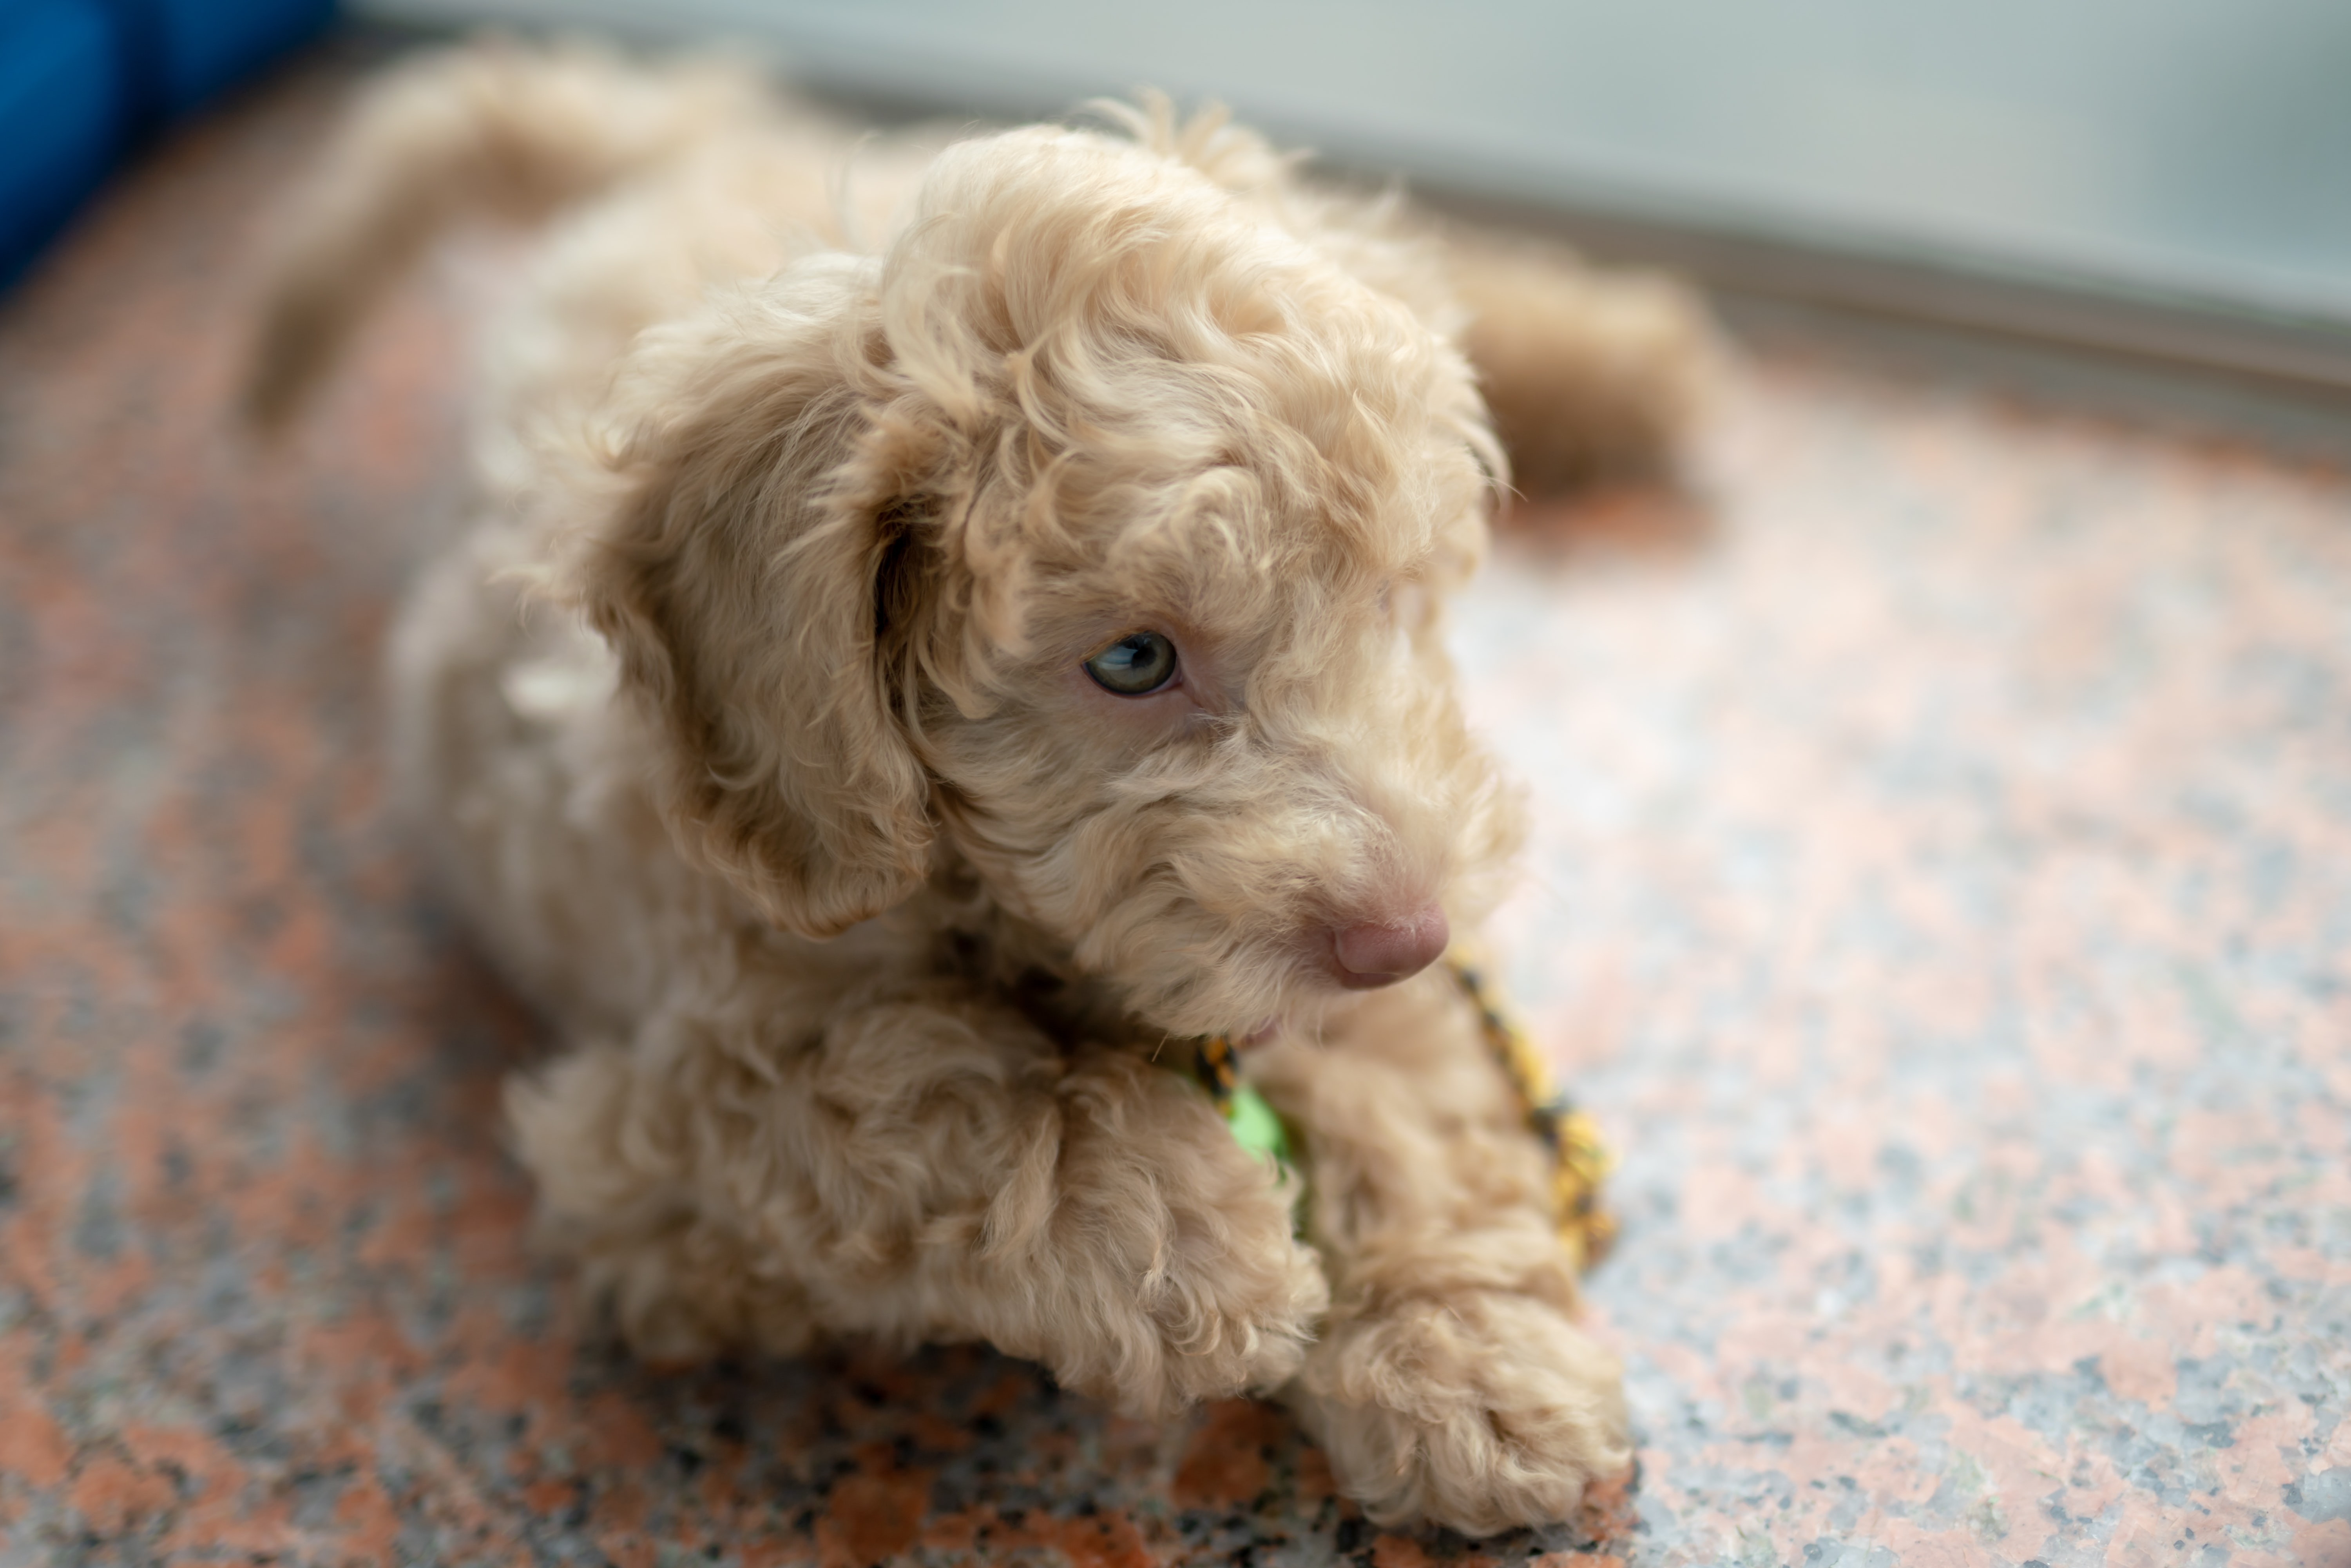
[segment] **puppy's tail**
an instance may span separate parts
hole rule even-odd
[[[1559,247],[1457,230],[1446,235],[1447,262],[1458,296],[1471,318],[1464,343],[1510,460],[1515,486],[1531,497],[1557,494],[1593,481],[1668,474],[1721,376],[1722,341],[1699,296],[1660,275],[1597,269]]]
[[[758,115],[762,96],[754,74],[709,61],[648,68],[580,44],[539,48],[492,41],[426,56],[394,70],[368,89],[328,147],[306,186],[290,204],[266,268],[260,318],[243,388],[246,419],[266,432],[282,426],[327,372],[366,311],[452,223],[476,214],[531,223],[675,155],[722,125]]]

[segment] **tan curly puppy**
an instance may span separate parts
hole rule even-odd
[[[479,439],[484,502],[409,603],[392,649],[396,765],[469,913],[572,1045],[509,1097],[549,1221],[643,1354],[668,1360],[743,1344],[789,1354],[821,1333],[987,1341],[1134,1413],[1255,1388],[1290,1400],[1374,1520],[1432,1519],[1471,1532],[1561,1518],[1629,1452],[1617,1363],[1574,1325],[1575,1283],[1553,1241],[1543,1154],[1437,956],[1497,896],[1517,832],[1512,795],[1466,732],[1439,635],[1443,600],[1477,562],[1506,465],[1489,408],[1558,476],[1657,460],[1685,413],[1705,341],[1699,315],[1670,288],[1448,244],[1393,209],[1312,192],[1251,134],[1134,112],[1124,137],[1056,127],[860,150],[723,70],[634,68],[589,52],[476,49],[412,65],[367,99],[287,229],[253,387],[261,417],[284,415],[379,290],[445,220],[472,209],[562,218],[486,347]],[[1212,1031],[1249,1038],[1247,1074],[1291,1126],[1309,1191],[1237,1143],[1203,1094],[1154,1055]],[[1462,342],[1496,344],[1484,395]]]

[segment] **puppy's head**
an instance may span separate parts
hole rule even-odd
[[[1432,327],[1185,161],[1109,137],[1040,128],[961,144],[933,166],[913,220],[883,257],[815,256],[643,340],[618,382],[617,498],[574,559],[574,589],[622,658],[624,685],[660,718],[672,814],[685,841],[785,927],[827,936],[908,898],[948,849],[977,871],[993,898],[1149,1021],[1177,1034],[1243,1030],[1419,969],[1488,899],[1516,831],[1510,800],[1464,731],[1439,634],[1439,601],[1476,561],[1499,458],[1465,363]]]

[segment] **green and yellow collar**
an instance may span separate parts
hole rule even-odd
[[[1616,1222],[1600,1202],[1601,1186],[1614,1162],[1593,1121],[1556,1090],[1547,1064],[1524,1030],[1499,1004],[1480,969],[1457,953],[1444,962],[1478,1014],[1482,1037],[1524,1106],[1527,1126],[1549,1150],[1553,1166],[1552,1195],[1560,1241],[1579,1270],[1587,1270],[1604,1257],[1617,1231]],[[1270,1158],[1285,1172],[1299,1169],[1290,1132],[1277,1112],[1240,1077],[1238,1051],[1228,1036],[1214,1034],[1192,1041],[1190,1074],[1206,1092],[1241,1146]]]

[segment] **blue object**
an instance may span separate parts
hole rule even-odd
[[[110,7],[120,20],[152,110],[162,120],[183,116],[316,33],[331,15],[334,0],[110,0]]]
[[[332,14],[333,0],[0,0],[0,289],[13,283],[122,155],[160,127],[190,112],[321,28]]]
[[[101,178],[121,148],[129,111],[119,70],[118,35],[107,9],[95,0],[0,0],[0,288],[10,285]]]

